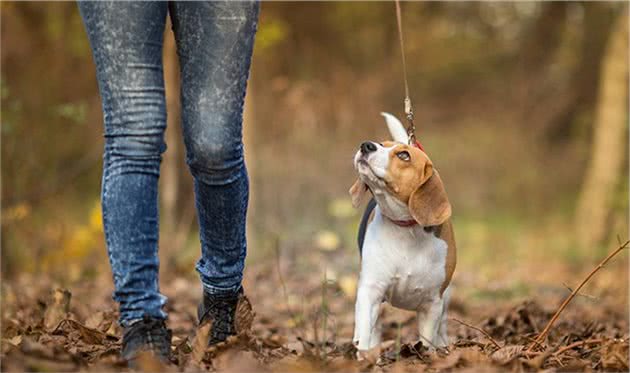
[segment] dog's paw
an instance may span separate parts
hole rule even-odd
[[[376,364],[380,358],[381,350],[379,346],[376,347],[368,350],[357,350],[356,353],[356,357],[357,361],[362,362],[364,362],[372,364]]]
[[[378,364],[381,359],[380,359],[382,352],[392,347],[396,342],[392,340],[388,340],[381,343],[371,348],[367,349],[363,349],[357,348],[356,355],[356,360],[361,361],[368,362],[374,364]],[[356,341],[354,345],[357,345]]]

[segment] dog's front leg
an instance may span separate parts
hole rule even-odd
[[[418,312],[419,332],[421,341],[425,344],[429,344],[428,347],[432,349],[436,347],[444,346],[448,342],[439,340],[438,332],[442,323],[442,318],[444,316],[444,300],[440,298],[435,300],[428,306],[424,312]]]
[[[353,341],[359,351],[365,351],[371,349],[380,343],[380,337],[379,328],[376,327],[378,319],[379,309],[382,297],[377,290],[366,286],[360,286],[357,293],[357,298],[355,308],[355,328]]]
[[[449,345],[447,329],[447,310],[449,302],[450,296],[450,287],[442,294],[443,302],[442,313],[440,319],[440,323],[438,329],[437,336],[438,340],[436,345],[439,347],[445,347]]]

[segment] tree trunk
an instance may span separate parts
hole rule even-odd
[[[627,10],[625,6],[618,17],[608,43],[602,63],[594,125],[592,149],[590,155],[581,192],[578,201],[575,220],[576,226],[576,235],[581,246],[591,248],[602,243],[607,236],[616,233],[607,231],[614,195],[614,191],[620,178],[624,156],[624,152],[627,136],[625,132],[627,128],[628,80],[628,25]]]
[[[552,142],[566,141],[570,138],[576,117],[585,111],[592,112],[596,101],[597,90],[602,69],[601,65],[610,36],[615,18],[615,8],[608,3],[602,2],[587,2],[582,4],[584,13],[579,60],[579,64],[573,74],[572,82],[567,96],[570,96],[563,109],[558,111],[549,121],[549,126],[546,132],[547,137]]]
[[[542,8],[539,14],[526,29],[525,35],[529,35],[523,42],[520,50],[519,63],[517,66],[520,70],[521,75],[530,77],[534,74],[539,74],[548,66],[554,57],[562,41],[563,31],[565,27],[567,12],[567,3],[563,2],[543,2],[539,4]]]

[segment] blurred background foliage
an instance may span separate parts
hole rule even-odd
[[[556,261],[577,269],[590,265],[628,232],[627,6],[616,2],[404,2],[403,13],[408,68],[420,139],[442,174],[452,202],[460,256],[460,268],[477,268],[483,277],[512,273],[520,283],[532,276],[531,267]],[[250,262],[271,259],[279,241],[292,257],[314,249],[355,251],[355,235],[360,212],[350,208],[347,191],[356,176],[350,161],[359,144],[366,139],[382,140],[388,136],[379,111],[402,113],[402,70],[393,2],[264,2],[262,8],[246,105],[245,143],[252,188],[249,219]],[[52,273],[63,281],[75,281],[107,270],[99,206],[102,142],[102,116],[91,53],[78,11],[74,2],[2,2],[1,134],[2,138],[2,276],[8,278],[23,271]],[[161,180],[161,252],[163,270],[191,275],[199,250],[190,175],[184,164],[177,103],[177,65],[171,31],[167,27],[164,53],[169,111],[168,144]]]

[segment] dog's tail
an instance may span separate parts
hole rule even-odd
[[[358,235],[358,244],[360,255],[362,255],[362,249],[368,224],[370,219],[370,216],[376,206],[376,202],[373,197],[368,203],[363,215],[359,226]]]

